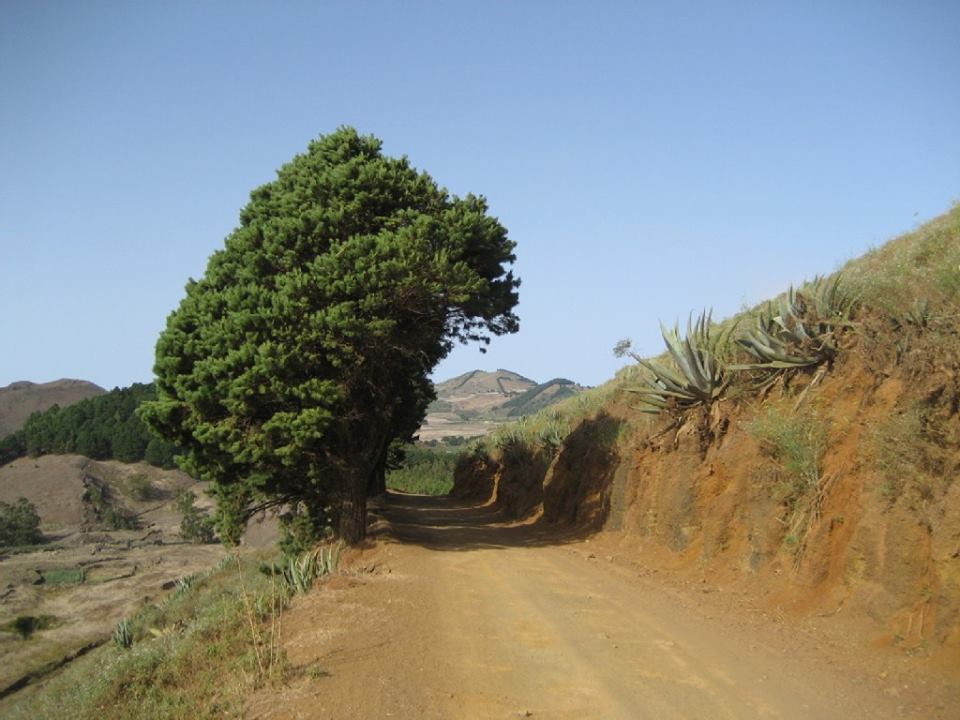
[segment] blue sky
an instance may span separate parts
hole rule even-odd
[[[948,209],[960,196],[960,2],[807,3],[329,2],[6,2],[0,6],[0,382],[78,377],[109,387],[151,380],[154,343],[188,278],[202,275],[208,258],[233,228],[250,192],[315,137],[347,123],[381,138],[389,155],[404,155],[454,193],[482,193],[518,245],[521,332],[495,341],[485,357],[474,346],[456,350],[435,373],[439,380],[475,368],[509,368],[539,380],[562,376],[593,385],[610,378],[619,365],[610,348],[627,335],[645,355],[660,352],[659,325],[706,306],[722,317],[836,265]]]

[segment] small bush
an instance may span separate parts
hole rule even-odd
[[[195,506],[196,494],[189,490],[183,490],[178,495],[176,503],[176,509],[181,514],[180,535],[186,542],[211,543],[216,539],[213,521],[208,512]]]
[[[112,503],[108,488],[98,480],[88,480],[85,485],[86,489],[84,498],[92,507],[98,518],[112,530],[126,530],[137,529],[139,525],[137,518],[122,508],[116,506]]]
[[[279,545],[284,557],[289,558],[300,556],[312,549],[315,545],[329,534],[324,513],[309,512],[303,503],[298,503],[279,516],[281,534]]]
[[[821,464],[826,445],[827,434],[825,425],[811,410],[788,414],[778,408],[769,408],[746,426],[748,433],[760,442],[762,449],[780,465],[793,493],[797,494],[807,487],[816,485],[821,475]]]
[[[784,542],[796,552],[799,561],[806,544],[806,537],[813,521],[818,518],[826,484],[822,464],[828,436],[827,423],[812,410],[806,409],[790,412],[777,407],[771,407],[746,424],[746,431],[759,442],[762,449],[778,466],[778,495],[786,510],[785,524],[787,531]]]
[[[42,535],[39,529],[40,519],[35,506],[25,498],[20,497],[13,505],[0,501],[0,546],[14,546],[38,544],[42,539]]]
[[[51,615],[31,616],[20,616],[0,626],[0,630],[17,633],[24,640],[29,639],[34,632],[47,629],[53,626],[57,619]]]
[[[146,475],[139,473],[130,477],[127,481],[126,486],[127,492],[131,498],[137,501],[144,501],[149,500],[154,496],[153,487]]]
[[[950,482],[953,475],[948,469],[950,461],[949,441],[943,437],[939,424],[929,409],[917,404],[891,416],[871,431],[869,437],[869,460],[879,472],[881,480],[878,491],[891,505],[906,493],[915,493],[922,499],[928,499],[933,496],[936,486]]]

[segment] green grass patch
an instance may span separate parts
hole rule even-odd
[[[41,571],[42,576],[45,584],[79,584],[84,582],[86,578],[84,569],[80,567],[73,567],[71,568],[66,568],[50,569]]]

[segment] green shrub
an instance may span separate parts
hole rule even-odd
[[[213,520],[207,511],[195,506],[196,494],[190,490],[183,490],[177,495],[176,508],[181,515],[180,535],[186,542],[205,543],[213,543],[216,538]]]
[[[13,505],[0,501],[0,546],[14,546],[38,544],[42,539],[42,534],[39,529],[40,519],[35,506],[25,498],[21,497]]]
[[[296,503],[279,517],[281,534],[279,544],[284,557],[290,558],[299,556],[309,551],[319,542],[333,532],[328,528],[325,514],[322,509],[308,508],[302,503]]]
[[[772,405],[745,426],[748,433],[758,441],[763,452],[775,462],[777,469],[777,494],[785,509],[785,525],[787,530],[784,542],[796,552],[798,561],[806,545],[806,538],[813,521],[818,518],[827,480],[824,476],[822,465],[828,437],[828,425],[816,412],[808,408],[790,411]]]
[[[19,616],[14,619],[0,626],[0,630],[17,633],[24,640],[29,639],[34,632],[47,629],[53,626],[57,620],[53,615],[28,616]]]
[[[868,461],[879,471],[880,479],[878,491],[891,505],[906,493],[914,493],[922,500],[929,500],[937,489],[942,489],[952,481],[954,475],[949,470],[951,455],[950,440],[944,436],[942,425],[931,410],[921,403],[917,403],[891,415],[868,433]]]
[[[90,479],[85,482],[85,490],[84,499],[89,502],[98,518],[112,530],[126,530],[138,528],[139,523],[136,517],[122,508],[115,506],[111,501],[109,489],[97,479]]]
[[[145,501],[151,499],[154,494],[152,485],[147,476],[141,473],[133,474],[127,481],[126,486],[127,492],[131,498],[137,501]]]

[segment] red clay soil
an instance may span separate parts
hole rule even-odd
[[[920,375],[908,367],[877,373],[853,347],[845,360],[807,390],[813,376],[795,377],[791,390],[748,402],[722,401],[707,418],[697,412],[644,424],[632,408],[616,403],[572,432],[541,477],[542,491],[529,475],[497,457],[475,459],[461,467],[453,493],[465,498],[486,499],[514,517],[541,518],[567,528],[604,530],[635,561],[679,582],[736,588],[765,611],[800,619],[831,617],[858,625],[860,644],[893,648],[900,654],[925,657],[960,674],[960,483],[953,482],[960,469],[960,419],[957,415],[958,369],[947,365]],[[789,537],[790,512],[777,488],[778,466],[745,429],[745,423],[772,404],[788,415],[798,409],[813,409],[829,430],[815,515],[795,538]],[[923,414],[930,468],[910,474],[892,494],[876,461],[876,429],[919,406]],[[623,422],[620,431],[602,425]]]

